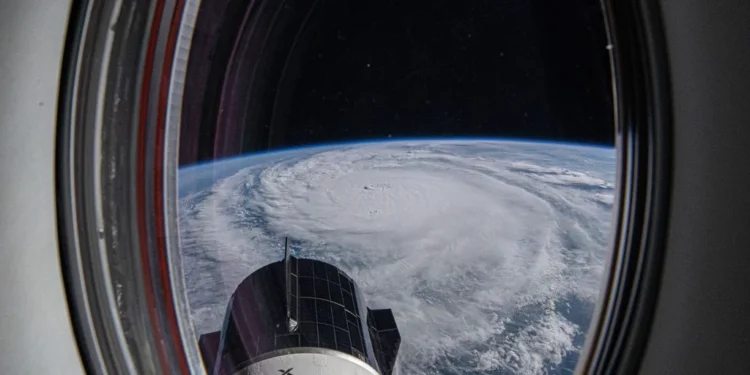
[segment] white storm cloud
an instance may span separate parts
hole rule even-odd
[[[558,167],[529,150],[532,145],[502,142],[462,143],[411,142],[344,146],[256,164],[249,157],[247,167],[207,189],[181,198],[180,218],[181,243],[194,322],[199,333],[219,329],[227,299],[237,284],[255,269],[280,258],[282,237],[288,236],[298,244],[297,255],[331,262],[356,279],[369,306],[393,308],[402,338],[399,367],[404,374],[497,372],[538,373],[550,364],[560,364],[566,354],[578,350],[574,341],[588,328],[572,321],[559,306],[571,298],[593,307],[606,260],[609,219],[612,193],[614,182],[570,167]],[[587,168],[614,168],[613,154],[605,164],[588,159]],[[563,149],[571,165],[578,159],[575,150]],[[560,146],[537,145],[549,155]]]

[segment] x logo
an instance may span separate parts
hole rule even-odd
[[[290,368],[286,370],[281,369],[277,370],[282,374],[280,375],[294,375],[290,372],[294,369],[292,368]]]

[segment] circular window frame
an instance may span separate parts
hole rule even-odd
[[[181,58],[174,58],[182,18],[191,11],[191,1],[125,2],[75,1],[67,36],[58,110],[57,178],[59,234],[66,290],[76,335],[88,373],[200,373],[203,369],[189,318],[176,238],[176,198],[177,140],[180,109],[167,107],[179,83]],[[659,9],[652,1],[620,2],[608,0],[603,2],[609,36],[616,106],[615,115],[618,157],[618,189],[612,239],[613,252],[602,295],[577,366],[577,373],[606,374],[629,373],[637,370],[646,345],[658,294],[667,220],[671,174],[671,108],[668,69]]]
[[[648,340],[659,291],[669,215],[672,153],[671,137],[672,115],[670,83],[661,13],[656,3],[647,1],[622,2],[614,0],[604,0],[602,4],[605,15],[612,69],[615,104],[616,146],[618,154],[618,191],[613,223],[612,240],[613,251],[600,300],[589,330],[586,344],[579,359],[576,372],[582,374],[630,374],[638,370]]]

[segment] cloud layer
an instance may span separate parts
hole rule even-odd
[[[250,157],[231,175],[181,198],[180,222],[181,242],[194,322],[199,333],[219,329],[225,303],[236,285],[256,268],[280,259],[282,238],[290,236],[298,255],[328,261],[346,270],[359,284],[370,307],[392,307],[403,338],[399,365],[403,374],[514,373],[555,372],[576,357],[599,291],[599,282],[606,262],[614,180],[614,150],[542,144],[468,141],[464,142],[400,142],[341,146],[283,153],[261,159]],[[216,167],[210,165],[181,172],[188,182]]]

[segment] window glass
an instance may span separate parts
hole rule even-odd
[[[301,322],[293,333],[279,333],[284,346],[325,347],[370,360],[374,342],[392,354],[379,354],[382,362],[395,357],[395,368],[406,374],[560,374],[573,372],[595,309],[610,251],[610,224],[615,196],[614,116],[608,47],[602,12],[598,0],[412,1],[291,1],[274,3],[233,0],[202,0],[191,43],[181,116],[179,185],[180,245],[193,323],[198,336],[221,330],[227,302],[239,283],[261,267],[284,260],[285,238],[299,270],[292,289]],[[391,309],[399,335],[368,334],[366,309]]]

